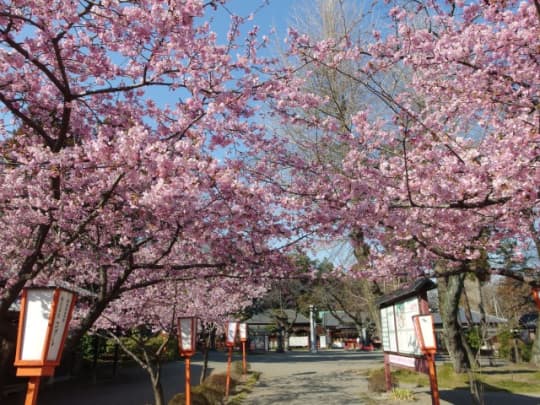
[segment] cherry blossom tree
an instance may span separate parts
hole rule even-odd
[[[161,383],[163,354],[169,340],[173,335],[177,334],[176,321],[179,316],[196,316],[201,323],[213,323],[222,325],[237,312],[249,305],[266,291],[266,286],[259,282],[255,284],[238,279],[213,278],[205,280],[198,279],[188,282],[170,282],[138,289],[135,295],[127,294],[111,303],[96,322],[94,328],[105,332],[105,336],[113,339],[148,375],[152,386],[155,405],[166,404]],[[157,346],[148,343],[157,335],[164,335],[161,344]],[[127,338],[132,344],[128,344],[117,331],[127,332]],[[141,327],[146,333],[136,333]]]
[[[530,222],[538,213],[538,160],[539,122],[538,97],[539,70],[537,54],[540,15],[538,1],[519,2],[424,2],[394,4],[390,11],[393,24],[373,34],[381,39],[371,44],[359,44],[350,36],[317,41],[297,31],[291,31],[291,54],[305,70],[323,68],[337,72],[369,90],[387,106],[383,112],[365,107],[350,115],[350,127],[344,127],[338,119],[313,114],[299,118],[292,105],[286,105],[279,111],[284,120],[316,130],[321,146],[339,138],[347,152],[338,166],[319,161],[299,162],[296,155],[289,154],[289,170],[299,176],[294,188],[304,203],[303,212],[315,221],[328,224],[327,233],[361,230],[364,239],[376,241],[367,261],[374,276],[405,274],[437,274],[440,280],[453,280],[455,293],[461,286],[452,276],[473,272],[482,280],[494,273],[503,274],[533,284],[538,283],[538,269],[534,267],[520,272],[493,267],[488,259],[503,241],[512,238],[524,244],[537,236],[538,229]],[[410,82],[396,91],[381,80],[381,74],[398,67],[411,71]],[[343,68],[348,60],[358,64],[355,71]],[[323,107],[327,100],[318,99]]]
[[[242,17],[232,17],[228,36],[220,39],[205,16],[224,5],[225,1],[178,0],[174,1],[3,1],[0,13],[0,69],[1,227],[0,319],[2,342],[13,342],[15,333],[7,314],[24,286],[35,284],[55,284],[77,289],[80,294],[79,313],[69,345],[73,344],[115,300],[130,294],[136,300],[136,290],[167,281],[223,276],[248,279],[264,274],[285,274],[290,266],[282,256],[293,242],[304,237],[302,229],[293,227],[292,218],[276,186],[243,170],[244,164],[236,152],[254,150],[253,156],[268,148],[281,148],[255,117],[259,114],[257,104],[269,98],[279,102],[289,91],[270,69],[271,61],[257,55],[260,44],[253,30],[238,46]]]

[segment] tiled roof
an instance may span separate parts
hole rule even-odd
[[[506,323],[507,319],[504,318],[486,314],[486,322],[489,324],[497,324]],[[462,325],[468,325],[469,323],[468,319],[463,308],[460,308],[458,314],[458,322]],[[479,324],[481,321],[481,314],[476,311],[471,311],[472,319],[473,324]],[[433,320],[435,325],[442,325],[442,321],[439,313],[433,313]]]
[[[275,319],[278,312],[277,310],[267,310],[263,312],[255,315],[246,321],[250,325],[271,325],[275,323]],[[294,310],[290,309],[286,309],[283,311],[287,317],[288,322],[294,322],[294,324],[309,324],[309,319],[300,313]]]

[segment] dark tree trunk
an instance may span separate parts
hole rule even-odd
[[[154,398],[155,405],[165,405],[164,394],[160,376],[160,369],[159,371],[160,366],[158,365],[158,370],[153,370],[151,366],[148,370],[150,376]]]
[[[203,349],[203,364],[201,372],[200,379],[199,383],[202,384],[206,378],[207,373],[208,369],[209,351],[209,347],[206,343]]]
[[[443,323],[445,343],[453,364],[455,373],[468,373],[472,403],[479,405],[484,404],[481,383],[476,379],[471,366],[475,363],[475,356],[467,341],[458,321],[459,304],[461,295],[463,291],[466,272],[458,274],[444,275],[444,268],[437,264],[436,269],[439,300],[439,312]]]
[[[15,349],[17,337],[18,312],[9,311],[0,322],[0,399],[1,399],[3,391],[13,369],[13,364],[15,357]],[[1,400],[0,403],[4,403]]]
[[[5,339],[0,338],[0,403],[4,403],[2,399],[3,397],[4,387],[5,387],[10,375],[11,369],[12,371],[15,352],[15,342]]]
[[[471,368],[471,363],[467,352],[470,349],[462,332],[458,320],[459,303],[464,284],[465,273],[456,275],[438,276],[437,278],[439,301],[439,310],[443,326],[443,335],[446,347],[452,360],[454,371],[457,373],[463,373]]]

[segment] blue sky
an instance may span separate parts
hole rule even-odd
[[[259,26],[263,34],[267,34],[274,27],[279,34],[286,33],[287,21],[290,12],[295,3],[299,3],[303,0],[231,0],[218,10],[218,14],[223,15],[224,19],[223,22],[228,23],[227,11],[223,10],[225,8],[234,14],[242,16],[247,16],[254,12],[254,18],[252,23]],[[215,21],[221,23],[220,19]]]
[[[224,41],[230,22],[230,15],[233,14],[243,17],[247,17],[253,14],[253,19],[244,24],[242,31],[247,32],[255,25],[259,27],[259,38],[264,35],[270,37],[274,37],[273,42],[277,37],[281,43],[286,37],[287,27],[290,22],[290,14],[296,5],[301,3],[305,4],[305,0],[230,0],[223,6],[220,5],[217,11],[207,10],[203,19],[211,19],[211,24],[212,30],[218,34],[219,42]]]

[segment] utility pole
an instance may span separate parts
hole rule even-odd
[[[311,349],[311,353],[317,353],[316,340],[315,326],[314,317],[314,307],[313,305],[309,305],[310,315],[310,331]]]

